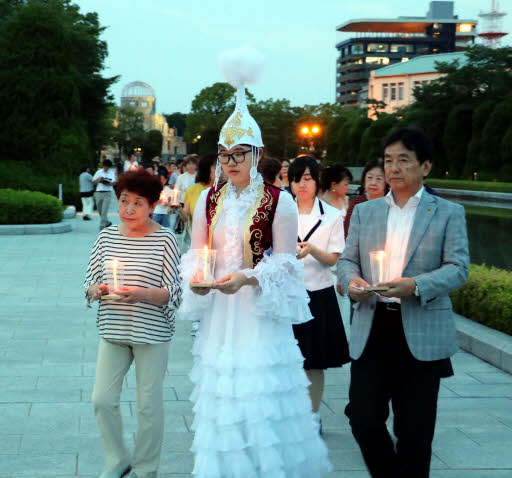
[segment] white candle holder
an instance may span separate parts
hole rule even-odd
[[[194,249],[196,261],[195,262],[195,273],[191,283],[191,287],[211,287],[215,281],[214,275],[215,269],[216,256],[217,250],[211,250],[206,246],[202,249]]]
[[[370,258],[371,277],[372,283],[372,287],[366,289],[371,290],[387,290],[387,287],[383,287],[375,288],[376,284],[384,282],[388,280],[389,262],[389,258],[384,250],[369,252]]]
[[[103,295],[100,299],[119,300],[123,297],[115,293],[122,289],[124,285],[124,265],[119,259],[115,259],[107,260],[105,267],[106,274],[106,278],[105,283],[107,284],[109,292],[107,295]]]

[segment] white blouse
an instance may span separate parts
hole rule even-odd
[[[322,221],[319,226],[307,241],[321,249],[330,253],[336,253],[340,254],[344,251],[345,244],[342,212],[322,201],[322,205],[325,213],[321,214],[319,206],[319,199],[316,197],[315,202],[310,214],[299,214],[299,236],[303,242],[309,232],[321,218]],[[305,273],[305,281],[306,289],[310,291],[315,291],[323,289],[333,286],[333,277],[330,266],[321,263],[310,254],[301,260],[304,265]]]
[[[265,252],[264,257],[254,269],[246,269],[244,258],[244,226],[249,209],[254,205],[257,194],[256,187],[264,182],[258,173],[254,190],[247,186],[237,198],[235,187],[229,182],[229,188],[223,204],[223,209],[213,233],[212,249],[217,250],[215,272],[215,281],[230,273],[243,272],[248,278],[256,277],[260,285],[256,287],[249,286],[241,289],[236,295],[242,300],[247,300],[247,310],[254,308],[257,314],[264,320],[274,319],[287,321],[293,323],[302,323],[312,318],[307,305],[309,301],[303,282],[303,266],[295,257],[297,232],[297,208],[292,196],[284,192],[280,193],[272,227],[272,249]],[[180,316],[189,319],[201,319],[218,295],[227,297],[214,289],[206,296],[199,296],[192,293],[187,285],[195,273],[195,262],[194,249],[202,249],[208,242],[206,218],[206,200],[210,189],[206,189],[201,193],[194,212],[191,249],[183,256],[180,268],[181,275],[184,283],[183,303],[180,309]],[[252,289],[257,297],[246,295]]]

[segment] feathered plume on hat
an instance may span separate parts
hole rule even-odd
[[[240,144],[246,144],[252,147],[251,185],[257,174],[257,166],[259,159],[259,148],[264,146],[259,127],[248,111],[245,90],[246,85],[256,83],[264,63],[264,56],[252,46],[244,46],[240,48],[223,52],[219,58],[219,66],[220,70],[228,82],[236,88],[236,102],[235,109],[224,125],[221,130],[218,144],[230,149],[234,146]],[[216,177],[216,185],[220,174],[220,164],[217,164]]]

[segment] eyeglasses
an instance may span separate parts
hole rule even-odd
[[[247,153],[251,153],[251,150],[245,150],[247,151],[243,151],[237,152],[233,154],[220,154],[218,155],[218,159],[220,163],[225,165],[229,163],[231,159],[235,164],[243,163],[242,162],[246,160],[245,156]]]

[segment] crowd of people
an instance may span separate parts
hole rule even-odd
[[[370,158],[363,170],[357,197],[348,198],[352,172],[338,163],[324,168],[308,154],[280,161],[265,154],[261,131],[247,109],[244,82],[235,82],[237,93],[235,110],[219,133],[218,152],[159,168],[141,168],[132,157],[124,163],[124,172],[117,177],[107,159],[93,176],[85,169],[79,177],[85,217],[91,217],[93,195],[101,216],[100,231],[91,253],[85,280],[86,303],[98,302],[99,353],[92,400],[105,455],[105,466],[100,478],[157,478],[163,437],[163,381],[176,317],[192,321],[197,332],[192,349],[194,363],[190,374],[194,415],[192,450],[195,456],[193,475],[198,478],[322,478],[331,468],[319,413],[324,390],[325,370],[351,364],[349,400],[345,413],[372,478],[428,478],[440,379],[454,374],[450,358],[458,350],[449,292],[462,285],[468,277],[469,254],[463,207],[437,197],[423,185],[434,160],[430,139],[419,129],[408,127],[392,132],[383,145],[382,158]],[[138,430],[132,455],[124,444],[119,403],[123,378],[134,361],[136,372]],[[120,225],[111,225],[106,213],[113,189],[118,197]],[[111,266],[122,261],[124,276],[122,287],[113,284]],[[206,257],[215,252],[216,261],[210,278]],[[391,404],[394,413],[392,439],[387,424]],[[376,253],[388,259],[375,267],[370,256]],[[348,341],[343,319],[351,324]],[[343,298],[341,310],[335,289]],[[189,237],[179,245],[177,237]]]

